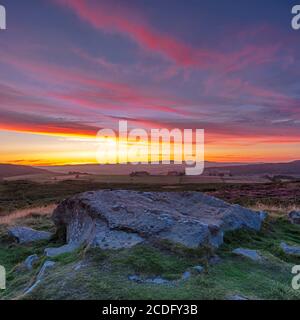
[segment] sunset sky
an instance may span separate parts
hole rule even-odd
[[[7,10],[7,31],[0,31],[0,129],[1,151],[0,162],[20,164],[43,165],[86,163],[95,162],[97,144],[94,138],[100,128],[118,128],[118,120],[127,120],[131,128],[158,128],[205,129],[206,160],[214,161],[265,162],[287,161],[300,159],[300,32],[291,28],[291,9],[298,1],[278,0],[139,0],[0,0]]]

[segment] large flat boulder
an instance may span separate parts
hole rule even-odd
[[[67,243],[79,245],[84,243],[106,249],[115,249],[133,246],[146,240],[168,240],[192,248],[196,248],[200,246],[209,245],[216,247],[223,243],[223,236],[226,231],[244,228],[255,230],[259,230],[265,214],[247,209],[237,205],[231,205],[219,199],[197,192],[144,192],[121,190],[99,190],[101,191],[88,192],[77,195],[61,202],[53,214],[53,221],[60,230],[65,229]]]

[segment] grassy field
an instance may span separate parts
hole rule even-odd
[[[0,214],[4,215],[18,209],[37,207],[57,203],[67,197],[81,192],[102,189],[129,189],[153,191],[196,191],[205,192],[225,200],[231,203],[236,203],[247,206],[251,206],[259,204],[270,206],[276,206],[274,208],[300,206],[300,182],[272,183],[253,183],[249,184],[243,183],[236,184],[220,183],[182,184],[172,184],[166,183],[162,177],[156,184],[148,184],[144,177],[139,179],[137,183],[113,183],[85,180],[66,180],[49,183],[41,183],[23,180],[0,182]]]
[[[263,208],[270,213],[260,232],[239,231],[226,234],[225,243],[215,252],[221,259],[220,263],[213,265],[208,262],[212,253],[211,249],[191,250],[168,243],[148,243],[129,249],[114,251],[104,251],[100,249],[81,249],[71,254],[65,254],[54,259],[57,265],[30,295],[23,295],[25,289],[34,282],[39,269],[45,260],[43,252],[46,247],[62,245],[55,240],[38,242],[32,245],[18,245],[7,237],[7,226],[0,224],[0,264],[4,265],[8,271],[7,290],[0,292],[0,298],[5,299],[226,299],[231,295],[242,295],[252,299],[300,299],[300,291],[293,290],[291,286],[292,275],[291,270],[293,265],[300,264],[300,258],[292,258],[284,254],[279,245],[282,240],[292,245],[300,245],[300,226],[293,225],[288,221],[286,216],[289,209],[299,207],[299,197],[291,195],[298,193],[299,183],[282,184],[254,185],[205,185],[177,186],[176,190],[193,190],[204,191],[234,203],[238,203],[257,209]],[[121,185],[85,184],[74,181],[62,181],[47,186],[23,181],[21,185],[12,181],[1,185],[1,205],[6,211],[24,207],[51,203],[78,192],[102,188],[125,188]],[[49,216],[35,212],[32,214],[13,223],[29,226],[39,230],[47,230],[54,231],[54,226]],[[233,255],[232,250],[238,247],[252,248],[260,251],[264,258],[262,263],[252,262]],[[146,283],[137,283],[129,280],[128,275],[139,275],[143,280],[157,275],[171,281],[163,286]],[[26,257],[35,253],[39,255],[39,260],[31,272],[24,270],[22,263]],[[126,187],[142,190],[175,190],[163,185],[159,186],[131,185]],[[206,269],[201,275],[192,270],[192,266],[203,265]],[[188,270],[193,272],[189,280],[182,280],[182,274]],[[270,194],[265,195],[266,189]]]

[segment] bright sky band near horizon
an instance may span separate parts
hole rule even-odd
[[[156,128],[205,129],[205,160],[229,162],[273,162],[300,159],[300,32],[291,28],[291,10],[297,1],[287,0],[171,0],[25,0],[0,0],[0,4],[7,8],[7,30],[0,32],[0,117],[1,163],[45,165],[92,163],[96,161],[95,155],[97,147],[94,138],[100,128],[117,129],[119,120],[127,120],[131,128]]]

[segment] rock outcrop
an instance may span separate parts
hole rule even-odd
[[[300,224],[300,211],[293,211],[289,213],[288,217],[291,223],[296,224]]]
[[[24,265],[27,270],[30,271],[33,269],[33,266],[39,259],[37,255],[38,254],[33,254],[35,255],[31,255],[26,258],[24,262]]]
[[[291,246],[283,242],[280,244],[280,248],[284,251],[284,253],[288,255],[300,257],[300,247],[298,246]]]
[[[18,226],[17,227],[13,227],[8,230],[9,236],[13,237],[14,238],[20,243],[28,243],[36,241],[44,240],[48,240],[50,239],[52,235],[50,232],[40,231],[35,230],[31,228]]]
[[[55,257],[64,254],[72,252],[76,250],[79,246],[76,244],[71,243],[60,247],[48,248],[47,247],[44,251],[45,256],[50,257]]]
[[[65,230],[68,245],[77,246],[83,244],[87,244],[105,249],[115,249],[133,246],[146,240],[166,240],[184,245],[190,248],[196,248],[200,246],[209,245],[216,247],[223,243],[223,236],[226,231],[244,228],[255,230],[259,230],[265,214],[261,212],[256,212],[237,205],[231,205],[219,199],[197,192],[144,192],[120,190],[115,191],[107,190],[86,192],[65,200],[57,207],[53,214],[53,220],[60,231]]]
[[[232,251],[232,252],[237,255],[243,257],[244,257],[253,261],[261,261],[262,259],[261,255],[255,250],[240,248],[238,248]]]

